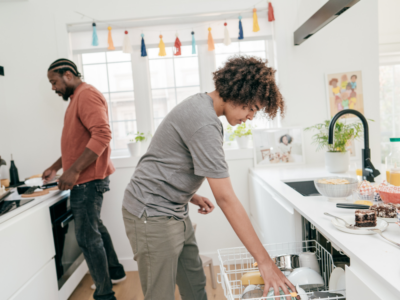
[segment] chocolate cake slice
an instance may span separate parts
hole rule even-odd
[[[358,227],[375,227],[377,224],[377,215],[376,211],[372,210],[356,210],[355,213],[355,226]]]
[[[397,217],[396,212],[396,208],[393,204],[389,203],[379,203],[381,204],[376,204],[370,207],[370,210],[373,210],[377,212],[377,217],[386,218],[395,218]]]

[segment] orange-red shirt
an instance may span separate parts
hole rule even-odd
[[[112,137],[109,123],[107,102],[101,92],[92,86],[86,83],[81,83],[75,90],[73,95],[70,96],[70,102],[65,114],[63,131],[61,141],[62,165],[64,172],[70,168],[83,152],[85,148],[89,148],[99,156],[96,161],[82,171],[76,185],[98,179],[103,179],[112,174],[115,170],[110,158],[111,152],[110,141]]]

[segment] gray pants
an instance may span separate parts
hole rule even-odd
[[[178,221],[171,217],[148,217],[144,214],[141,218],[136,217],[123,208],[123,216],[127,235],[131,245],[134,255],[134,260],[138,262],[139,275],[145,300],[174,300],[175,286],[177,283],[178,285],[182,300],[207,300],[207,295],[205,290],[206,280],[196,241],[192,224],[189,217],[182,221]]]

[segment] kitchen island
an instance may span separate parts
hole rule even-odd
[[[32,201],[9,212],[0,217],[0,239],[1,243],[0,252],[0,285],[1,289],[0,300],[10,299],[15,300],[37,299],[44,300],[66,300],[79,283],[87,271],[87,266],[84,260],[63,285],[60,290],[57,277],[55,259],[56,252],[54,244],[52,222],[49,208],[53,205],[69,197],[69,191],[53,191],[46,195],[37,197]]]
[[[288,181],[302,181],[327,176],[339,176],[339,174],[329,174],[323,166],[304,165],[288,167],[284,166],[250,170],[250,218],[262,242],[266,244],[298,241],[302,241],[302,216],[312,223],[325,238],[330,241],[335,249],[342,252],[350,258],[350,267],[346,267],[346,289],[347,299],[353,300],[366,299],[370,300],[381,299],[385,300],[400,299],[400,249],[386,241],[377,234],[371,235],[360,235],[350,234],[337,230],[331,223],[331,218],[324,215],[324,211],[336,215],[354,215],[354,210],[336,208],[336,204],[328,201],[326,197],[318,196],[305,197],[283,182]],[[388,228],[383,234],[389,238],[400,243],[400,227],[396,224],[390,223]]]

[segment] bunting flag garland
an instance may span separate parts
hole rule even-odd
[[[166,56],[166,52],[165,45],[162,39],[163,36],[162,35],[158,36],[160,37],[159,48],[159,54],[157,55],[162,56]]]
[[[181,43],[178,36],[178,33],[176,33],[176,38],[174,46],[175,48],[174,55],[176,56],[180,56],[181,54]]]
[[[211,31],[212,30],[210,26],[208,29],[209,33],[208,34],[208,51],[213,51],[215,48],[213,38],[211,32]]]
[[[196,54],[196,45],[195,38],[194,33],[195,35],[194,31],[191,32],[192,38],[192,54]]]
[[[260,28],[258,23],[257,10],[255,7],[253,10],[253,32],[257,32],[261,29]]]
[[[269,2],[268,5],[268,21],[270,22],[275,21],[274,12],[271,2]]]
[[[241,23],[242,16],[239,16],[239,34],[238,38],[239,40],[244,39],[243,32],[242,21]]]
[[[141,37],[142,37],[141,42],[141,57],[146,57],[147,55],[147,53],[144,39],[144,35],[142,32]]]
[[[225,44],[227,46],[231,44],[231,40],[229,34],[227,26],[227,24],[225,21],[224,26],[224,46]]]
[[[92,44],[93,46],[97,46],[99,45],[98,40],[96,25],[96,23],[92,23],[93,30],[92,39]]]
[[[129,38],[128,33],[128,31],[125,31],[124,39],[123,44],[123,53],[131,53],[132,49]]]
[[[110,25],[108,28],[108,50],[115,50],[114,44],[113,43],[112,36],[111,32],[112,28]]]

